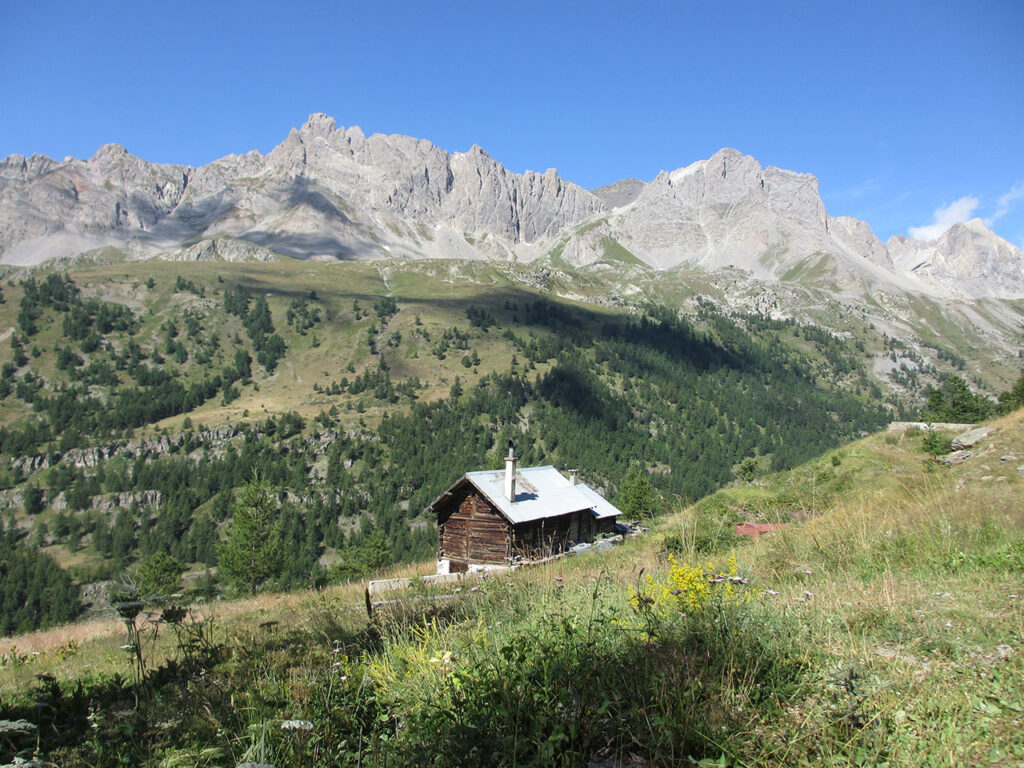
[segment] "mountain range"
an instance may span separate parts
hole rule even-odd
[[[758,281],[800,283],[853,297],[874,290],[962,301],[1024,298],[1024,253],[989,230],[979,219],[955,225],[936,240],[927,242],[896,236],[883,244],[862,220],[827,215],[814,176],[762,165],[732,148],[646,182],[630,179],[591,192],[559,176],[556,171],[512,173],[476,145],[466,153],[448,153],[428,141],[397,135],[366,135],[357,127],[338,129],[333,118],[317,113],[270,152],[230,155],[198,168],[151,163],[109,143],[87,160],[12,155],[0,163],[0,264],[26,266],[54,259],[180,259],[269,260],[283,258],[326,260],[455,258],[530,263],[548,260],[573,269],[612,259],[659,269],[739,270]]]

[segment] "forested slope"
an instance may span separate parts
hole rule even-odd
[[[318,272],[292,266],[145,264],[40,275],[6,283],[0,314],[11,327],[7,348],[0,352],[0,449],[5,457],[1,499],[19,547],[51,553],[80,582],[111,578],[162,551],[191,568],[196,588],[217,591],[217,548],[238,489],[257,473],[277,491],[287,566],[270,586],[286,588],[363,575],[391,562],[428,558],[434,550],[433,522],[420,511],[463,472],[498,465],[506,439],[515,438],[523,463],[575,468],[613,498],[632,464],[641,464],[660,494],[697,499],[730,480],[739,461],[751,457],[765,468],[786,468],[886,422],[879,390],[866,382],[863,357],[850,342],[811,326],[754,315],[728,315],[706,300],[690,318],[666,307],[639,305],[615,309],[568,302],[522,286],[491,287],[360,267]]]

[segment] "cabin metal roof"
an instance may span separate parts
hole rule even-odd
[[[612,518],[621,515],[621,511],[584,483],[573,484],[553,466],[525,467],[516,471],[516,492],[514,501],[509,501],[504,494],[505,470],[486,470],[467,473],[429,506],[431,510],[466,481],[470,483],[513,524],[524,523],[586,510],[590,510],[596,519]]]

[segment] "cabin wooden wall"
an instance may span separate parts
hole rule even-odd
[[[510,524],[481,495],[471,492],[460,499],[452,499],[450,508],[439,515],[438,541],[439,557],[451,560],[453,573],[462,570],[462,564],[475,563],[506,564],[511,554]]]
[[[529,559],[545,557],[565,551],[574,544],[593,541],[598,534],[615,532],[616,518],[596,520],[589,509],[512,526],[473,486],[463,487],[455,491],[438,510],[438,557],[449,561],[450,573],[465,572],[470,564],[506,564],[514,555]]]
[[[582,542],[590,542],[599,531],[598,525],[599,521],[595,521],[589,509],[565,515],[543,519],[515,526],[512,545],[515,552],[526,558],[546,557],[564,551],[574,544]]]

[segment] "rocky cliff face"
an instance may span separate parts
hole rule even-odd
[[[58,255],[70,255],[105,245],[124,242],[131,232],[147,233],[169,215],[181,201],[194,171],[178,166],[152,164],[131,155],[120,145],[106,145],[87,161],[68,159],[62,163],[40,156],[25,158],[15,155],[0,162],[0,244],[5,262],[33,262]]]
[[[117,145],[103,146],[89,161],[12,156],[0,163],[0,262],[26,265],[112,246],[130,258],[231,259],[303,258],[350,259],[379,257],[536,259],[552,252],[577,265],[631,256],[659,269],[685,264],[711,269],[735,267],[763,279],[810,282],[853,293],[880,286],[935,295],[1024,297],[1024,254],[976,221],[954,227],[934,243],[923,243],[900,237],[881,244],[864,221],[827,215],[813,176],[760,165],[755,159],[730,149],[644,183],[631,178],[591,193],[549,171],[512,174],[479,147],[452,155],[426,141],[403,136],[364,135],[359,128],[337,129],[333,118],[317,114],[266,156],[256,152],[228,156],[199,169],[148,163]]]
[[[815,177],[771,167],[763,168],[754,158],[726,148],[709,159],[658,177],[638,190],[627,182],[596,191],[606,199],[620,203],[595,226],[588,225],[569,235],[562,250],[563,257],[578,265],[602,260],[612,239],[643,261],[663,269],[685,264],[712,269],[735,267],[759,278],[813,283],[853,295],[875,288],[971,299],[983,297],[1024,297],[1024,253],[987,229],[979,220],[954,226],[936,242],[924,243],[896,237],[883,245],[865,222],[848,217],[831,217],[826,214]]]
[[[708,267],[738,266],[769,275],[786,261],[785,255],[812,253],[827,247],[826,215],[817,190],[815,177],[772,168],[762,169],[755,159],[728,148],[707,159],[671,173],[662,173],[642,189],[635,201],[609,218],[623,245],[645,261],[666,268],[686,261]]]
[[[606,209],[599,197],[559,178],[556,172],[512,174],[479,148],[451,155],[426,141],[400,136],[364,136],[358,128],[336,130],[333,118],[315,115],[265,157],[257,152],[229,156],[198,169],[150,164],[114,144],[103,147],[88,161],[11,156],[0,165],[0,248],[4,262],[26,264],[107,246],[122,248],[131,256],[147,257],[182,249],[200,239],[233,238],[294,258],[361,258],[385,255],[466,257],[532,255],[538,242],[550,240],[561,230]]]
[[[956,223],[937,240],[928,242],[898,236],[891,238],[887,245],[889,253],[898,269],[974,298],[990,297],[1015,298],[1024,295],[1024,254],[1012,244],[993,233],[978,218],[965,223]]]

